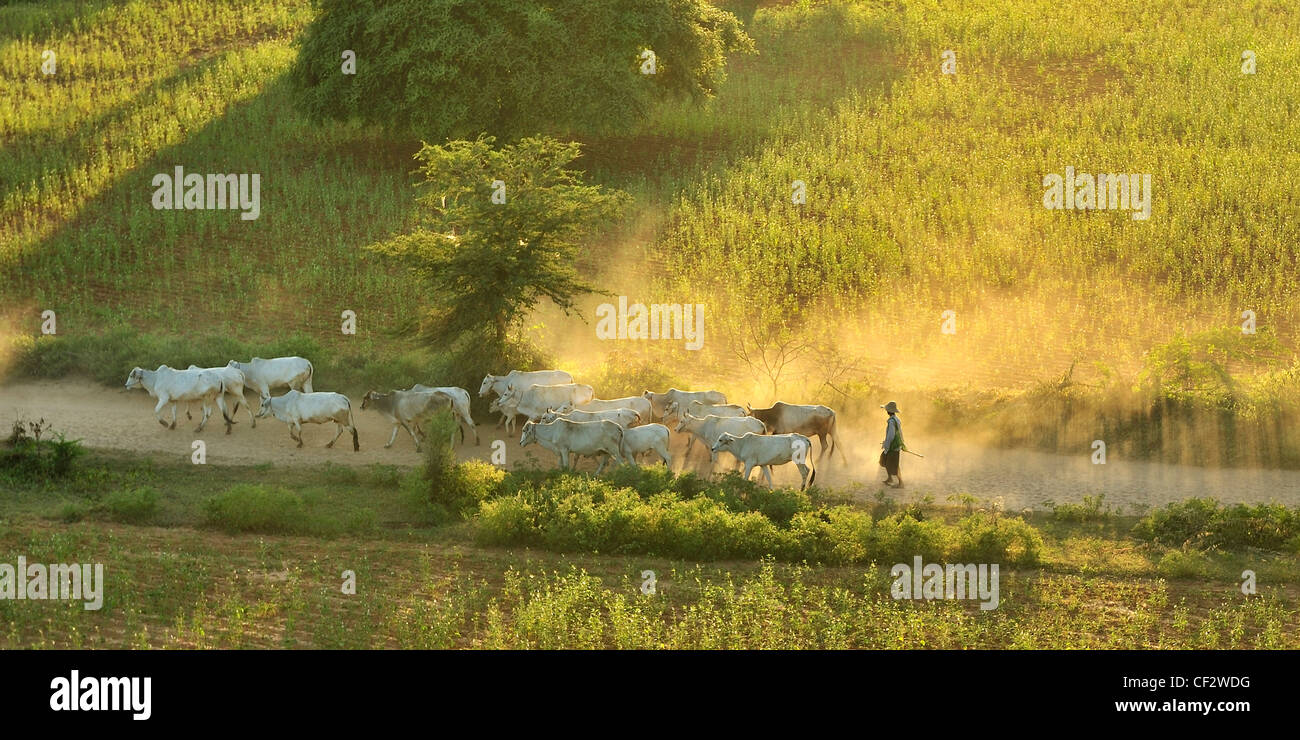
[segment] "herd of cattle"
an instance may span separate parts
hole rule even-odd
[[[728,403],[722,392],[670,390],[608,400],[595,398],[592,386],[574,383],[571,375],[558,369],[485,376],[478,396],[492,399],[490,410],[499,413],[508,433],[513,433],[518,417],[525,417],[519,445],[537,444],[555,453],[565,468],[576,455],[599,458],[598,475],[610,460],[619,465],[653,453],[671,468],[669,419],[676,418],[674,430],[689,434],[688,455],[698,439],[716,462],[719,451],[735,456],[748,480],[755,466],[761,469],[770,486],[772,465],[795,463],[804,488],[815,480],[810,437],[818,437],[821,449],[817,460],[838,449],[835,411],[825,406],[782,403],[758,409]],[[132,369],[125,388],[144,388],[156,401],[154,416],[166,428],[175,429],[178,403],[201,403],[202,417],[196,431],[202,431],[216,406],[230,435],[235,415],[243,404],[254,427],[257,419],[271,415],[288,425],[290,436],[302,448],[301,425],[335,423],[338,432],[325,447],[331,447],[346,430],[351,432],[354,450],[360,448],[350,399],[341,393],[312,391],[312,362],[300,357],[253,358],[248,364],[232,360],[225,367],[173,369],[164,364],[155,370]],[[467,428],[479,445],[478,433],[470,412],[470,395],[464,388],[415,385],[408,389],[365,393],[360,408],[376,410],[393,425],[386,447],[392,446],[400,428],[406,430],[419,450],[424,439],[423,422],[439,411],[449,410],[459,427],[463,444]],[[244,398],[249,390],[261,400],[256,414]],[[163,417],[167,406],[171,407],[170,422]],[[288,388],[281,396],[270,392]]]

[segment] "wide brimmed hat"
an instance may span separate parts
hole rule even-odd
[[[889,413],[898,413],[898,409],[897,404],[893,401],[891,401],[886,404],[880,407],[884,409]]]

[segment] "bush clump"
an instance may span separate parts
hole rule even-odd
[[[158,509],[158,493],[150,487],[139,487],[135,488],[118,490],[111,493],[103,500],[103,507],[111,520],[119,522],[137,524],[146,522],[154,518]]]
[[[1247,547],[1286,552],[1300,552],[1300,509],[1291,509],[1279,504],[1238,504],[1224,507],[1213,498],[1194,498],[1167,505],[1149,513],[1136,524],[1132,533],[1140,539],[1169,546],[1199,549],[1241,549]]]
[[[205,523],[229,533],[248,533],[293,534],[303,530],[306,519],[306,514],[303,500],[296,494],[284,488],[257,484],[240,484],[210,498],[204,504]]]

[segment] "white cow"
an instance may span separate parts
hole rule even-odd
[[[623,428],[613,422],[607,421],[580,422],[558,419],[549,423],[525,422],[520,441],[521,448],[536,443],[558,455],[563,468],[569,468],[570,455],[604,455],[595,473],[600,474],[609,458],[622,465]]]
[[[289,425],[290,437],[297,441],[299,449],[304,446],[301,434],[302,423],[336,423],[338,430],[335,436],[325,447],[331,447],[345,430],[351,431],[355,451],[359,451],[359,442],[349,398],[341,394],[330,392],[311,392],[307,393],[292,390],[281,396],[275,398],[263,393],[258,416],[263,417],[270,414]]]
[[[513,370],[506,374],[498,376],[490,374],[486,375],[480,387],[478,395],[483,398],[493,392],[500,396],[513,384],[517,387],[525,387],[529,385],[545,385],[568,384],[573,382],[572,376],[567,372],[558,370],[526,371]]]
[[[718,391],[684,391],[673,388],[664,393],[655,393],[648,390],[643,392],[642,396],[651,402],[655,420],[663,420],[669,415],[668,408],[676,404],[678,411],[686,406],[692,401],[700,401],[710,405],[727,403],[725,395]]]
[[[203,411],[202,418],[195,432],[201,432],[210,416],[213,403],[219,408],[227,424],[226,433],[230,433],[232,421],[224,401],[226,390],[221,376],[201,369],[189,370],[176,370],[161,364],[156,370],[146,370],[139,367],[133,368],[125,384],[126,389],[142,387],[157,401],[154,411],[156,419],[165,427],[175,430],[178,402],[198,401],[202,403]],[[167,404],[171,406],[171,419],[170,424],[162,419],[161,411]]]
[[[686,413],[698,417],[703,417],[709,415],[725,417],[740,417],[750,415],[745,407],[735,404],[711,404],[696,400],[689,402],[686,408]],[[671,406],[665,409],[665,417],[673,415],[680,415],[680,406],[674,402]]]
[[[630,462],[636,463],[638,455],[652,451],[658,454],[671,471],[672,460],[669,450],[669,429],[662,424],[652,423],[625,429],[623,441],[624,455]]]
[[[749,433],[742,436],[722,433],[712,447],[714,453],[728,450],[745,465],[743,476],[747,481],[754,467],[761,467],[770,488],[773,484],[769,466],[794,462],[801,472],[801,490],[814,483],[816,472],[810,457],[811,445],[809,438],[801,434],[788,434],[766,435],[759,433]]]
[[[474,435],[476,446],[480,444],[476,426],[471,416],[470,407],[471,399],[467,390],[457,387],[432,387],[415,383],[409,391],[439,392],[447,395],[452,400],[452,412],[460,427],[462,444],[465,442],[465,428],[468,427]]]
[[[564,418],[574,421],[586,422],[607,420],[616,423],[625,429],[633,426],[639,419],[638,413],[631,409],[622,408],[605,411],[590,411],[572,410],[566,413],[550,410],[539,418],[540,423],[548,423],[558,418]]]
[[[576,409],[583,411],[603,411],[621,409],[631,409],[637,412],[639,416],[638,424],[648,422],[652,419],[653,407],[649,400],[641,396],[630,396],[616,399],[593,399],[585,403],[577,405]]]
[[[392,428],[390,438],[384,447],[391,447],[400,428],[404,428],[412,438],[417,450],[421,450],[424,434],[422,426],[426,420],[442,409],[449,409],[456,414],[453,396],[441,391],[395,390],[389,393],[379,393],[375,391],[368,391],[363,397],[361,405],[362,411],[372,407],[391,422]]]
[[[245,375],[245,386],[257,392],[260,397],[270,395],[271,391],[283,387],[307,393],[312,393],[312,380],[315,372],[312,363],[304,358],[294,356],[268,359],[254,357],[248,364],[232,360],[227,365],[238,369]]]
[[[202,370],[217,374],[222,377],[225,387],[225,395],[234,402],[229,411],[232,418],[243,404],[250,418],[251,426],[256,427],[256,418],[251,404],[246,403],[244,396],[244,390],[246,383],[244,374],[238,368],[227,366],[204,368],[191,364],[187,370]],[[187,419],[192,418],[190,412],[191,403],[187,408]]]
[[[523,389],[512,385],[502,397],[502,401],[515,400],[518,413],[527,416],[530,421],[537,421],[544,414],[553,409],[566,412],[594,398],[594,391],[590,385],[580,384],[561,384],[557,385],[533,385]]]
[[[688,432],[691,436],[686,452],[688,456],[697,437],[710,451],[711,462],[716,462],[717,456],[712,449],[719,436],[724,433],[728,433],[739,436],[749,433],[763,434],[764,430],[762,422],[751,417],[723,417],[715,416],[695,417],[688,414],[682,414],[674,431]]]
[[[506,399],[498,398],[490,402],[489,412],[499,412],[501,415],[501,420],[505,425],[508,433],[513,433],[516,419],[518,415],[517,403],[517,399],[513,398]]]

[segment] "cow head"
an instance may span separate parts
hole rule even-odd
[[[739,438],[729,433],[722,433],[712,446],[710,450],[714,453],[721,451],[729,451],[733,443]]]
[[[136,388],[141,386],[143,381],[143,376],[144,370],[139,367],[135,367],[128,376],[125,386],[128,389]]]
[[[525,423],[522,429],[522,434],[520,440],[520,446],[523,447],[536,442],[536,429],[537,423],[530,421]]]
[[[375,391],[369,390],[363,396],[361,404],[361,409],[363,410],[367,409],[370,404],[378,395]]]
[[[548,409],[540,418],[539,423],[548,424],[560,418],[560,414],[554,409]]]
[[[258,413],[256,414],[257,418],[262,418],[268,415],[272,410],[272,398],[268,395],[262,395],[260,399],[260,405]]]
[[[699,419],[690,415],[689,413],[684,413],[678,416],[679,420],[673,431],[681,432],[686,426],[689,420],[698,421]],[[665,420],[667,418],[665,414]]]
[[[486,396],[490,391],[494,383],[498,376],[495,376],[491,374],[487,374],[483,380],[483,381],[477,394],[481,397]]]

